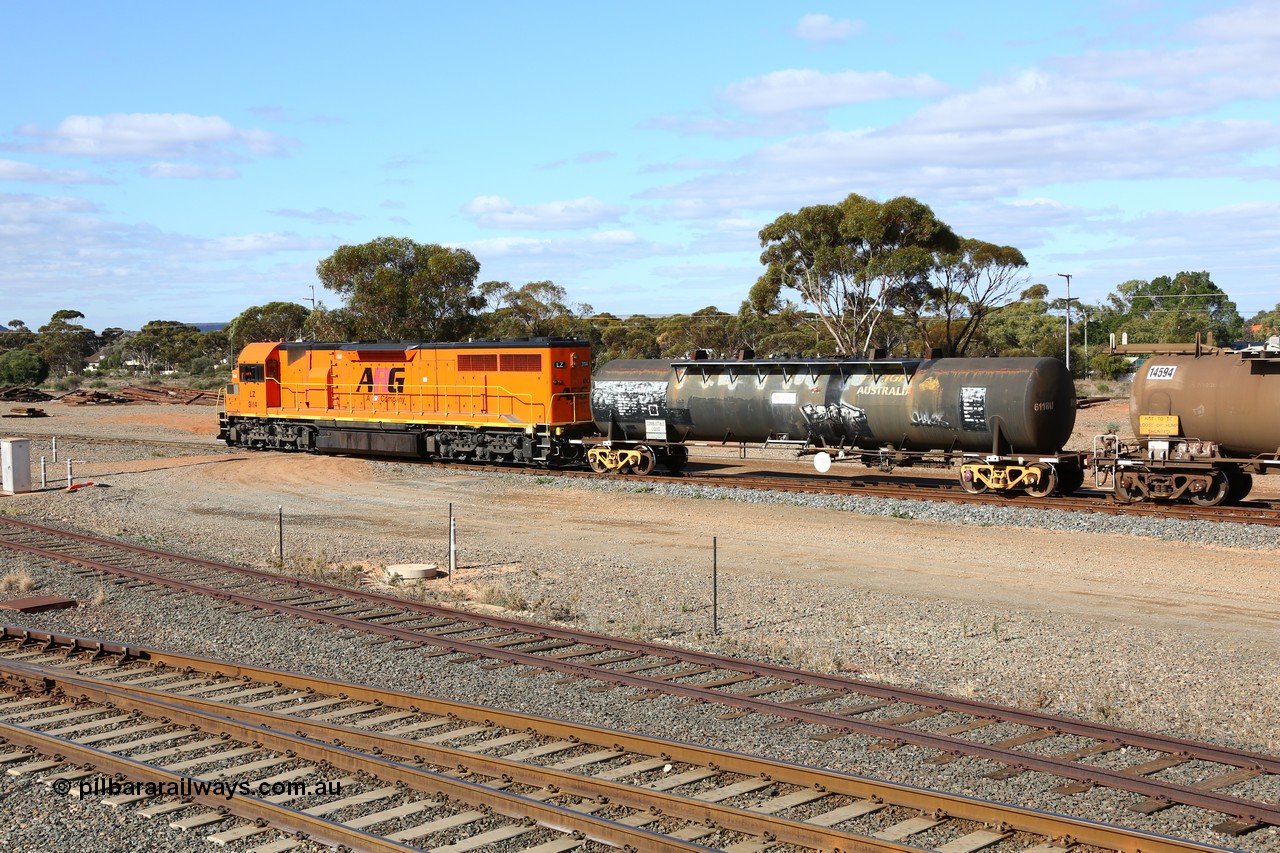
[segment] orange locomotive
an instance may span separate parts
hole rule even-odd
[[[241,353],[219,414],[219,437],[230,446],[269,449],[553,465],[581,459],[583,436],[592,433],[590,344],[583,339],[537,338],[454,343],[338,343],[282,342],[248,344]]]

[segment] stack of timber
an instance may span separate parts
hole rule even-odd
[[[53,396],[36,388],[27,386],[6,386],[0,388],[0,401],[23,402],[42,402],[52,400]]]
[[[92,405],[125,404],[133,401],[120,395],[104,391],[80,389],[62,396],[59,401],[76,405]]]
[[[125,386],[119,390],[118,394],[133,402],[160,403],[174,403],[186,405],[217,405],[217,393],[213,391],[189,388],[158,386]]]

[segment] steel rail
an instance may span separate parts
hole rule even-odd
[[[98,702],[151,717],[166,718],[172,724],[228,734],[231,739],[317,763],[325,763],[348,772],[365,773],[377,778],[393,779],[421,793],[441,795],[476,806],[486,807],[513,821],[533,818],[539,825],[564,833],[580,832],[586,838],[613,846],[676,851],[707,851],[711,848],[552,804],[350,749],[340,743],[325,743],[299,731],[291,733],[262,726],[258,718],[226,703],[206,710],[197,699],[178,704],[171,695],[139,687],[129,689],[99,681],[31,667],[9,661],[0,661],[0,678],[46,694],[55,690],[83,701]],[[305,831],[318,840],[337,835],[338,839],[324,843],[348,843],[329,821],[308,821]],[[304,720],[277,715],[281,722],[289,722],[301,730]],[[56,747],[42,751],[62,751],[70,741],[54,738]],[[40,733],[12,724],[2,725],[36,735]],[[288,816],[274,811],[270,817],[283,819]],[[387,849],[415,849],[398,845]],[[168,774],[180,780],[183,774]],[[261,815],[243,815],[251,820]],[[123,758],[133,766],[140,763]],[[360,837],[377,838],[361,832]],[[16,732],[22,739],[30,736]]]
[[[320,621],[359,633],[371,633],[412,644],[432,646],[452,651],[629,686],[822,726],[848,734],[862,734],[893,743],[910,743],[950,754],[977,757],[1019,769],[1043,772],[1087,785],[1101,785],[1225,814],[1253,823],[1280,825],[1280,805],[1242,799],[1189,785],[1155,781],[1127,773],[935,733],[853,718],[831,711],[819,711],[616,670],[504,648],[338,615],[224,589],[218,589],[1,539],[0,545],[173,589],[203,595],[312,622]],[[520,632],[544,636],[559,636],[589,645],[603,645],[601,651],[634,649],[642,653],[692,663],[704,660],[717,668],[767,674],[768,666],[733,660],[661,646],[492,617],[471,618],[459,612],[300,579],[282,579],[277,575],[125,545],[124,550],[188,562],[308,589],[322,589],[331,594],[442,615],[483,625],[521,625]],[[1177,753],[1206,746],[1216,762],[1280,773],[1280,758],[1168,738],[1169,746],[1147,747]],[[1160,736],[1100,727],[1088,734],[1089,724],[1058,717],[1045,718],[1019,711],[1032,727],[1063,733],[1077,733],[1099,740],[1123,740],[1126,734],[1154,739],[1147,743],[1159,743]],[[988,705],[958,700],[931,694],[915,694],[921,698],[894,699],[1003,720],[1004,708]],[[815,684],[829,684],[860,693],[863,683],[823,676]],[[867,684],[887,697],[906,696],[911,692]],[[108,545],[115,544],[73,533],[72,538]],[[20,523],[52,534],[67,535],[63,531]],[[792,669],[789,680],[808,675]]]
[[[817,477],[807,474],[783,476],[728,474],[724,475],[707,472],[686,472],[680,475],[661,474],[635,475],[598,474],[592,471],[519,466],[398,459],[401,464],[427,464],[440,469],[529,476],[548,476],[613,479],[622,482],[685,483],[705,481],[709,487],[771,490],[795,493],[822,494],[960,503],[1032,509],[1163,517],[1206,521],[1280,526],[1280,505],[1272,500],[1261,506],[1238,506],[1201,507],[1192,504],[1143,502],[1121,504],[1109,499],[1109,492],[1094,492],[1092,496],[1029,498],[1016,494],[967,494],[954,482],[938,480],[936,485],[925,485],[919,482],[883,483],[839,477]],[[133,443],[220,450],[245,458],[250,449],[228,446],[214,439],[207,442],[193,440],[61,435],[17,430],[15,434],[34,439],[53,437],[89,443]]]
[[[0,637],[40,643],[47,650],[105,652],[148,664],[168,667],[174,671],[266,683],[320,695],[340,695],[352,701],[454,718],[586,744],[609,745],[620,751],[667,756],[672,760],[859,798],[876,798],[888,804],[990,825],[1004,824],[1014,830],[1115,850],[1169,851],[1216,850],[1220,848],[1054,814],[727,751],[499,709],[427,697],[399,691],[131,645],[114,644],[81,637],[3,626]],[[373,732],[355,727],[261,710],[240,708],[214,698],[203,699],[166,693],[163,686],[140,687],[111,683],[108,687],[137,691],[210,713],[230,707],[242,718],[268,729],[293,728],[311,738],[440,765],[456,765],[460,770],[537,785],[556,785],[561,791],[585,797],[600,795],[602,783],[560,771]],[[741,820],[737,809],[712,811],[716,807],[701,802],[690,815],[686,806],[663,801],[658,804],[664,813],[757,835],[760,827]],[[795,831],[797,822],[786,821],[770,827],[779,841],[812,846],[851,838],[851,833],[835,833],[808,837]],[[653,803],[636,796],[631,786],[603,782],[603,790],[611,801],[646,809]],[[101,684],[100,679],[51,670],[69,683],[73,680]],[[20,665],[33,670],[38,666],[27,659]]]
[[[1190,752],[1199,758],[1240,768],[1257,768],[1280,776],[1280,757],[1165,735],[1154,734],[1058,715],[1030,711],[920,690],[810,672],[783,666],[574,629],[568,629],[506,617],[479,614],[296,577],[143,547],[17,520],[0,518],[0,530],[7,524],[42,533],[114,548],[150,557],[159,557],[267,582],[393,607],[400,610],[533,635],[537,638],[568,640],[609,650],[626,651],[726,670],[933,708],[1099,740],[1121,740],[1124,744],[1173,754]],[[497,657],[505,652],[477,642],[433,636],[429,630],[402,629],[413,632],[413,639],[398,633],[395,638]],[[139,580],[161,579],[156,575],[24,545],[0,538],[0,546],[26,550],[54,559],[73,562],[100,571],[126,571]],[[791,715],[787,706],[772,702],[773,714],[806,723],[813,720]],[[379,622],[347,619],[345,624],[354,628],[382,628]],[[540,668],[559,668],[563,662],[537,657]],[[338,619],[342,618],[304,609],[307,619]],[[609,670],[594,668],[606,681],[614,672]],[[733,696],[714,691],[709,697]],[[655,690],[662,688],[651,681]]]
[[[386,760],[455,767],[459,774],[473,773],[597,801],[736,832],[816,850],[850,850],[862,847],[898,853],[914,853],[916,848],[876,840],[864,836],[634,786],[565,772],[331,723],[256,709],[244,708],[215,700],[169,694],[158,688],[112,684],[100,680],[33,667],[27,662],[16,664],[0,659],[0,674],[28,673],[26,681],[44,674],[50,687],[125,709],[142,711],[126,697],[139,697],[150,707],[166,702],[212,717],[223,716],[264,730],[285,732],[320,743],[330,743],[364,754],[374,754]],[[1201,850],[1197,845],[1172,844],[1169,851]]]

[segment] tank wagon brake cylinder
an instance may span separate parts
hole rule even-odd
[[[1019,489],[1036,496],[1073,491],[1084,481],[1083,454],[1060,451],[1075,424],[1074,384],[1062,363],[1052,359],[983,359],[867,359],[617,360],[598,368],[593,383],[592,410],[596,428],[605,438],[592,442],[586,454],[596,471],[647,471],[660,462],[676,470],[685,460],[671,449],[690,441],[798,444],[800,455],[811,455],[819,472],[829,471],[835,461],[854,461],[886,471],[906,466],[959,466],[961,486],[973,493]]]

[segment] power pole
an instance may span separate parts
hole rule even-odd
[[[1071,360],[1070,345],[1070,303],[1071,305],[1070,288],[1071,274],[1060,274],[1057,276],[1066,278],[1066,342],[1065,363],[1069,373]]]

